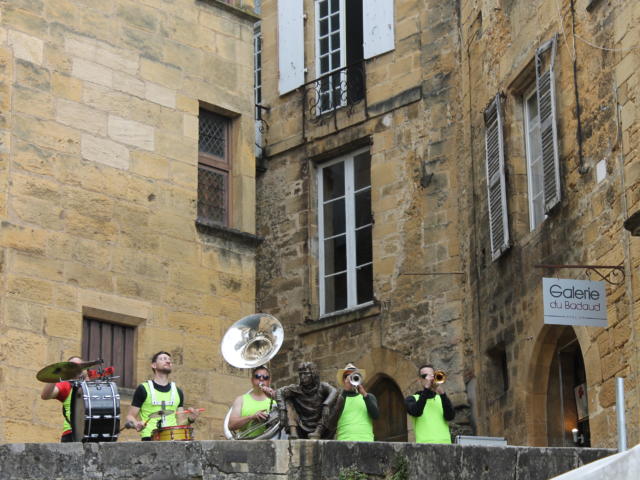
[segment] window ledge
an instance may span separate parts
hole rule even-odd
[[[250,7],[239,7],[229,3],[223,0],[198,0],[203,3],[212,5],[227,11],[236,15],[241,18],[242,18],[251,22],[256,22],[260,20],[260,16],[253,12]]]
[[[196,219],[196,228],[200,233],[220,238],[255,248],[263,241],[262,237],[228,227],[216,224],[200,219]]]
[[[316,319],[307,318],[304,325],[300,327],[298,333],[302,336],[322,330],[327,329],[346,324],[367,318],[379,315],[381,311],[380,303],[374,300],[370,302],[347,309],[323,315]]]

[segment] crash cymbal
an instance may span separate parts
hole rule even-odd
[[[89,367],[103,362],[101,361],[95,361],[93,362],[76,363],[72,362],[59,362],[45,367],[38,372],[36,376],[37,380],[47,383],[55,383],[66,380],[74,379],[79,376],[82,371]]]

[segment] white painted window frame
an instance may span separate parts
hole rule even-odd
[[[540,164],[540,168],[542,171],[542,150],[540,136],[531,135],[536,125],[540,131],[540,124],[539,113],[532,119],[528,103],[533,97],[537,97],[537,90],[535,85],[522,96],[524,123],[525,153],[526,159],[528,192],[529,222],[530,231],[534,231],[537,227],[543,223],[546,218],[546,214],[536,222],[534,205],[535,201],[542,202],[542,210],[544,213],[544,183],[542,180],[539,191],[534,192],[533,177],[533,164],[537,162]],[[539,155],[537,159],[532,159],[532,142],[537,142],[539,145]],[[531,123],[536,122],[535,126]]]
[[[321,42],[322,38],[320,34],[320,23],[322,19],[320,15],[320,2],[325,1],[330,4],[330,0],[314,0],[315,12],[315,34],[316,56],[315,54],[317,78],[327,75],[346,66],[346,9],[345,0],[339,0],[338,10],[339,8],[340,36],[340,47],[339,45],[340,59],[339,66],[322,72],[321,65]],[[330,106],[323,110],[320,98],[325,92],[318,90],[318,115],[346,105],[346,95],[340,95],[340,103],[334,106],[333,91],[336,87],[333,83],[333,77],[329,77],[329,85]],[[346,70],[340,73],[340,83],[346,85]],[[328,36],[329,53],[331,51],[331,32],[329,29]]]
[[[331,316],[367,306],[373,304],[373,300],[360,304],[357,303],[356,251],[355,204],[355,197],[357,193],[371,189],[371,185],[356,191],[354,187],[354,159],[357,155],[369,151],[367,146],[317,166],[317,179],[318,202],[317,206],[318,216],[318,234],[319,254],[318,258],[319,270],[319,294],[320,316]],[[347,294],[347,307],[341,310],[328,312],[325,309],[325,268],[324,205],[323,170],[328,167],[341,162],[345,162],[345,213]],[[373,258],[372,261],[359,267],[367,266],[373,263]],[[369,226],[361,226],[358,230]]]

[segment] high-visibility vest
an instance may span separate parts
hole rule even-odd
[[[180,397],[175,383],[171,382],[171,389],[167,392],[161,392],[155,389],[151,380],[142,384],[146,391],[147,396],[140,409],[139,414],[142,422],[146,422],[152,413],[162,410],[163,404],[164,403],[164,410],[177,411],[180,401]],[[143,430],[140,431],[141,438],[150,437],[153,431],[159,426],[164,427],[177,425],[176,414],[151,419]]]
[[[362,395],[345,396],[344,407],[337,424],[337,432],[336,436],[337,440],[348,441],[374,441],[373,424],[368,412],[366,404]]]
[[[416,438],[416,443],[432,443],[451,444],[451,437],[448,423],[444,418],[442,402],[440,395],[434,395],[436,397],[427,399],[422,415],[418,417],[411,416],[413,421]],[[419,393],[413,396],[417,401],[419,398]]]
[[[269,411],[273,402],[271,399],[267,398],[263,400],[256,400],[248,393],[242,396],[242,401],[241,416],[244,417],[253,415],[259,411],[264,410]],[[247,438],[253,438],[258,436],[265,432],[266,426],[257,429],[250,434]],[[240,428],[240,432],[246,430],[255,425],[256,421],[251,421]]]
[[[67,396],[63,402],[63,414],[64,418],[62,435],[71,431],[72,431],[72,427],[70,423],[71,413],[71,402],[73,394],[73,389],[72,387]]]

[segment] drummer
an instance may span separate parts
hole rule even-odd
[[[197,413],[189,411],[187,415],[183,408],[184,402],[184,395],[182,390],[176,386],[175,382],[169,382],[169,376],[172,370],[172,358],[168,352],[160,351],[153,355],[151,362],[151,367],[154,373],[153,379],[139,385],[134,393],[132,403],[127,415],[127,424],[133,426],[140,434],[141,440],[146,441],[151,440],[152,432],[158,428],[178,425],[178,420],[182,423],[185,415],[189,424],[193,423],[197,417]],[[149,418],[155,412],[162,412],[161,416]]]
[[[252,388],[250,392],[237,397],[233,403],[228,425],[230,430],[237,431],[245,430],[258,423],[263,422],[267,419],[272,406],[274,403],[275,391],[270,387],[271,377],[269,369],[266,366],[262,365],[252,369],[251,380]],[[246,436],[246,438],[254,438],[264,433],[266,426],[255,430]]]
[[[46,383],[41,393],[41,399],[46,400],[56,399],[62,403],[63,407],[62,412],[64,420],[63,425],[63,430],[60,441],[64,443],[73,441],[72,427],[70,422],[71,414],[71,403],[73,386],[71,381],[63,381],[56,383]],[[79,364],[84,362],[80,357],[72,356],[67,361],[72,363]],[[86,375],[83,370],[76,379],[81,380],[85,379]]]

